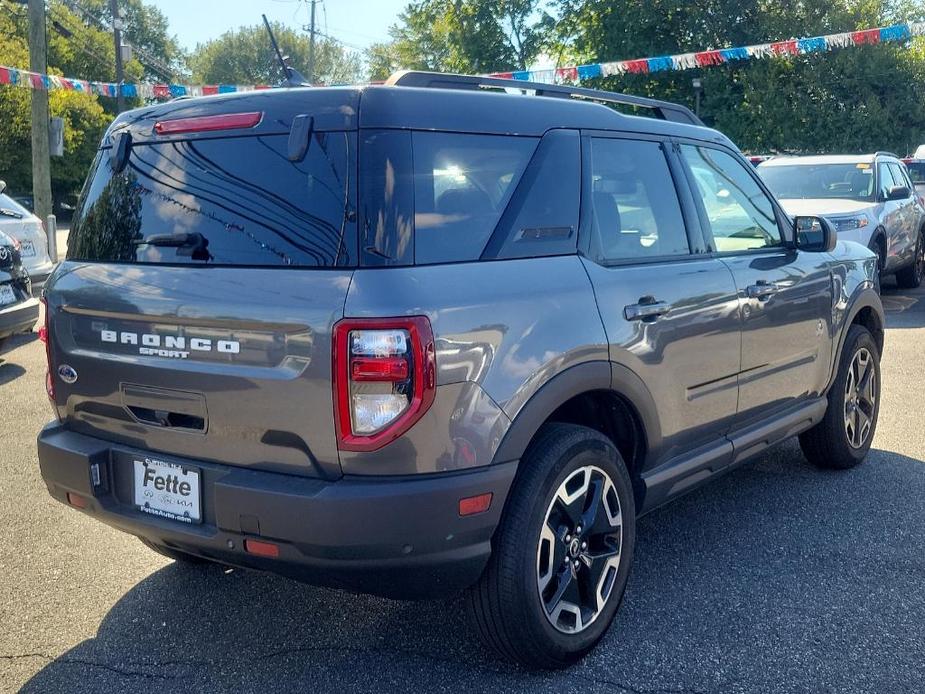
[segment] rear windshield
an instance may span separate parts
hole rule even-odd
[[[3,213],[3,216],[17,216],[21,218],[30,217],[31,213],[22,205],[12,198],[5,194],[0,194],[0,213]]]
[[[109,148],[99,152],[74,217],[68,242],[68,259],[128,263],[139,263],[327,267],[353,265],[356,259],[355,218],[354,208],[355,134],[343,132],[316,133],[302,161],[294,162],[288,159],[288,135],[279,135],[208,139],[134,145],[122,172],[114,172]]]
[[[861,201],[872,201],[874,196],[874,172],[870,163],[840,163],[838,164],[759,166],[757,170],[764,181],[778,199],[851,199]]]

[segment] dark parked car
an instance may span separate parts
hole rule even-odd
[[[0,351],[10,336],[20,333],[32,331],[39,317],[39,301],[31,297],[31,280],[22,265],[19,242],[0,231]]]
[[[107,132],[74,215],[66,261],[55,270],[46,289],[50,393],[55,419],[38,436],[41,471],[52,497],[130,534],[169,557],[264,569],[308,581],[405,598],[443,596],[463,589],[478,630],[493,650],[533,667],[564,667],[591,650],[617,613],[632,563],[637,518],[796,434],[808,458],[821,467],[849,468],[865,459],[877,426],[884,313],[875,287],[876,255],[860,245],[836,241],[835,229],[823,218],[788,218],[737,147],[682,106],[617,94],[480,77],[404,72],[382,86],[275,90],[183,100],[122,113]],[[599,102],[648,107],[658,118],[627,116]]]

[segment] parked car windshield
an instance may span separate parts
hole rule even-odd
[[[872,165],[868,163],[836,163],[812,165],[805,164],[799,165],[760,166],[757,170],[768,186],[778,199],[850,199],[860,201],[872,201],[874,197],[874,178]]]

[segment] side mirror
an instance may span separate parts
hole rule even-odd
[[[887,193],[886,200],[889,201],[902,200],[908,198],[910,195],[910,191],[908,187],[901,185],[890,187]]]
[[[7,185],[5,181],[1,180],[0,181],[0,194],[2,194],[6,189]]]
[[[797,216],[794,220],[794,233],[795,245],[797,249],[809,252],[831,252],[835,247],[837,240],[837,233],[833,225],[825,217],[811,216]]]

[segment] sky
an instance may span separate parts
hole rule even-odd
[[[175,35],[184,48],[190,49],[231,29],[261,23],[261,14],[266,14],[271,21],[277,21],[296,28],[310,24],[310,2],[306,0],[148,0],[167,16],[171,33]],[[376,42],[386,40],[388,27],[397,20],[398,15],[410,0],[320,0],[316,5],[316,29],[339,40],[349,48],[361,50]]]

